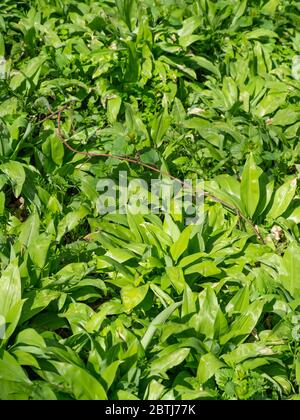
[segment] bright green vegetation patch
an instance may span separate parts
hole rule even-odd
[[[300,145],[300,31],[300,3],[294,0],[221,0],[85,0],[1,0],[0,9],[0,399],[300,399],[300,246],[299,241],[300,203],[298,186]],[[97,183],[102,178],[118,179],[118,171],[126,171],[129,179],[142,178],[148,181],[160,175],[142,165],[110,158],[85,156],[66,148],[57,129],[59,114],[61,131],[68,144],[80,151],[129,156],[181,178],[205,179],[204,217],[200,224],[185,226],[183,214],[99,214]]]

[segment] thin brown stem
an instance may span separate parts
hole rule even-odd
[[[71,146],[65,139],[62,133],[61,128],[61,115],[64,110],[68,108],[68,103],[59,110],[49,115],[47,119],[51,118],[57,115],[57,133],[58,137],[63,144],[66,148],[74,153],[84,156],[89,157],[105,157],[127,162],[142,166],[154,172],[158,173],[162,175],[170,178],[178,182],[184,187],[190,188],[190,184],[183,181],[167,172],[161,170],[155,166],[147,164],[136,158],[125,156],[116,155],[108,153],[90,152],[80,151]],[[219,203],[228,209],[233,212],[246,222],[250,226],[261,243],[266,244],[257,226],[249,219],[241,213],[239,209],[234,206],[227,203],[213,195],[205,191],[204,196],[214,201]]]

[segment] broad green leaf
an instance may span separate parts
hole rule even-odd
[[[104,380],[106,382],[107,388],[106,387],[107,390],[112,386],[114,382],[116,377],[117,371],[119,367],[122,362],[122,360],[117,360],[111,363],[111,364],[101,371],[101,376]]]
[[[254,113],[260,117],[263,117],[274,112],[275,111],[285,102],[287,96],[287,92],[271,92],[264,96],[264,97],[257,106]]]
[[[272,125],[287,126],[293,124],[298,121],[299,121],[300,114],[299,110],[298,112],[293,110],[293,109],[286,108],[280,110],[276,112],[275,116],[272,119]]]
[[[0,379],[6,381],[18,382],[26,384],[31,386],[31,382],[27,376],[25,372],[18,363],[15,358],[6,351],[0,349]]]
[[[296,206],[288,216],[287,219],[292,221],[296,223],[297,224],[299,224],[300,222],[300,206],[297,207]]]
[[[153,379],[150,383],[146,391],[145,395],[145,399],[150,400],[160,400],[165,390],[165,387],[160,383],[157,380]]]
[[[5,328],[3,332],[4,333],[2,337],[0,335],[0,339],[2,338],[7,341],[14,332],[18,325],[19,320],[20,320],[22,309],[23,308],[24,300],[20,300],[14,304],[9,310],[5,318]],[[4,317],[2,316],[0,315],[0,317]]]
[[[105,254],[109,257],[115,260],[120,263],[124,263],[124,262],[136,257],[136,255],[132,252],[126,249],[118,248],[112,248]]]
[[[207,257],[207,254],[204,252],[197,252],[197,253],[189,255],[181,259],[178,265],[180,266],[178,267],[186,267],[191,264],[197,261],[206,257]]]
[[[106,400],[107,396],[104,389],[100,383],[87,371],[77,366],[65,363],[59,363],[53,362],[56,368],[59,372],[65,383],[71,388],[72,392],[77,400]]]
[[[249,39],[258,39],[263,37],[264,38],[278,38],[278,34],[273,31],[268,29],[262,28],[258,28],[246,34],[246,37]]]
[[[197,379],[199,379],[200,383],[203,384],[209,379],[221,368],[227,366],[221,360],[212,353],[208,353],[203,356],[201,356],[197,371]]]
[[[142,302],[146,296],[149,288],[149,285],[143,285],[145,286],[136,287],[132,287],[128,286],[121,289],[121,296],[125,311],[130,312],[131,310]]]
[[[75,334],[80,333],[85,326],[89,319],[94,315],[94,311],[87,305],[83,303],[76,302],[69,304],[67,311],[64,312],[61,316],[67,319],[71,327],[73,334]]]
[[[227,204],[231,209],[231,207],[236,208],[242,210],[240,207],[243,203],[242,204],[240,200],[237,200],[235,196],[229,192],[225,191],[225,189],[221,188],[215,180],[211,181],[207,181],[205,184],[205,191],[209,192],[208,198],[209,198],[213,201],[221,200],[222,203],[226,205]],[[216,198],[217,200],[214,199]]]
[[[117,116],[118,116],[122,101],[120,97],[117,95],[113,95],[108,99],[107,104],[107,116],[110,123],[112,124],[117,121]]]
[[[252,154],[249,154],[248,158],[244,167],[241,180],[241,199],[244,207],[248,216],[252,217],[254,214],[260,199],[260,186],[259,179],[262,173],[262,170],[256,166],[254,159]]]
[[[216,265],[213,261],[204,261],[199,263],[198,263],[187,268],[184,272],[185,275],[193,274],[194,273],[198,273],[204,277],[208,277],[217,275],[221,273],[221,271]]]
[[[41,67],[44,62],[46,61],[47,57],[48,56],[44,56],[40,55],[40,56],[35,57],[30,60],[22,70],[24,74],[27,78],[33,78],[33,77]]]
[[[247,5],[247,0],[242,0],[242,1],[236,4],[236,7],[234,11],[234,18],[233,18],[231,26],[234,26],[245,12]]]
[[[150,149],[150,150],[145,152],[140,155],[142,162],[149,164],[156,164],[159,160],[160,158],[158,152],[154,149]]]
[[[64,147],[61,141],[56,135],[51,135],[53,136],[49,136],[42,146],[43,153],[58,166],[62,164],[63,163],[64,153]]]
[[[237,208],[242,209],[242,206],[240,194],[240,185],[238,181],[232,176],[225,174],[223,175],[219,175],[213,179],[219,184],[219,185],[222,190],[228,194],[230,194],[232,202],[234,202]]]
[[[36,240],[32,242],[31,243],[28,249],[29,254],[32,261],[39,269],[41,269],[45,266],[47,262],[48,253],[52,240],[51,242],[51,237],[45,234],[40,234],[42,235],[37,236]]]
[[[207,70],[212,73],[219,78],[221,77],[220,71],[219,70],[217,66],[211,63],[212,62],[203,57],[197,56],[195,56],[191,58],[193,62],[197,63],[198,66]]]
[[[238,89],[236,84],[234,80],[230,77],[226,76],[223,81],[223,86],[222,91],[224,96],[226,108],[230,109],[235,103],[237,101],[238,97]]]
[[[298,355],[295,364],[296,362],[296,380],[299,388],[300,386],[300,356]]]
[[[231,316],[235,313],[242,313],[248,308],[249,304],[249,287],[246,286],[239,290],[228,303],[225,308],[227,313]]]
[[[274,354],[271,348],[265,346],[265,344],[257,342],[255,343],[248,343],[240,344],[237,348],[226,354],[222,358],[229,366],[233,366],[249,358],[252,358],[264,356],[269,356]]]
[[[267,215],[268,219],[276,219],[280,216],[286,211],[295,195],[297,184],[296,178],[291,180],[287,181],[280,187],[276,191],[274,197],[272,206]]]
[[[283,269],[281,273],[279,278],[284,287],[290,292],[292,296],[296,298],[300,296],[300,272],[299,268],[300,260],[300,246],[295,242],[290,243],[283,256],[282,265]]]
[[[81,206],[76,210],[72,211],[65,216],[64,217],[60,222],[58,225],[57,234],[57,241],[60,241],[64,235],[68,232],[69,232],[79,225],[82,220],[89,212],[89,211],[86,207],[82,206]]]
[[[178,294],[181,294],[183,292],[185,285],[185,280],[184,278],[182,269],[178,267],[166,267],[166,271],[168,278],[169,276],[170,281],[176,290]]]
[[[5,57],[5,46],[4,39],[2,34],[0,34],[0,55],[1,59],[3,57]]]
[[[173,245],[171,246],[170,251],[172,257],[174,261],[177,261],[180,256],[187,250],[190,238],[191,230],[192,229],[191,225],[188,225],[182,232],[179,237]]]
[[[232,324],[229,328],[229,331],[220,337],[220,343],[225,344],[233,338],[238,338],[238,342],[243,342],[251,333],[255,327],[261,315],[263,307],[265,303],[265,300],[258,300],[253,302],[252,302],[244,312],[244,313],[237,318]]]
[[[19,240],[22,246],[22,247],[27,248],[33,243],[37,243],[36,241],[39,235],[40,220],[38,214],[39,213],[34,212],[36,213],[31,214],[24,223],[23,223],[20,231]]]
[[[20,302],[21,298],[21,282],[18,264],[18,259],[14,259],[3,272],[0,278],[0,314],[5,318],[13,307]]]
[[[14,193],[16,197],[19,197],[20,195],[26,178],[25,171],[22,164],[18,162],[14,161],[10,161],[10,162],[0,165],[0,170],[7,175],[10,180],[12,183]]]
[[[207,339],[212,339],[219,336],[227,330],[227,324],[223,314],[222,313],[215,293],[213,289],[209,286],[205,290],[201,292],[199,296],[200,310],[198,315],[199,317],[198,325],[197,325],[199,333],[203,334]]]
[[[166,321],[172,314],[182,303],[183,302],[178,302],[173,304],[172,304],[161,312],[161,313],[154,318],[150,324],[148,328],[141,341],[142,346],[146,351],[146,349],[150,343],[158,327]]]
[[[133,394],[128,391],[122,390],[118,390],[117,393],[118,399],[121,400],[126,400],[124,401],[131,400],[139,400],[139,398]]]
[[[269,0],[262,8],[262,12],[269,16],[272,15],[274,15],[278,6],[280,5],[280,0]]]
[[[55,290],[47,289],[38,289],[29,292],[24,295],[24,297],[26,300],[23,309],[21,317],[21,323],[26,321],[45,309],[50,303],[60,297],[60,292]]]
[[[185,283],[183,294],[183,298],[181,315],[182,317],[186,315],[192,314],[192,313],[196,312],[196,306],[194,297],[193,293],[191,289],[188,285],[189,284]]]
[[[31,328],[26,328],[28,329],[25,329],[19,333],[16,339],[16,344],[25,344],[30,346],[34,346],[42,348],[46,348],[46,344],[44,340],[40,334],[35,330]]]
[[[164,109],[164,111],[159,115],[155,117],[152,124],[151,133],[152,138],[157,147],[160,147],[163,141],[163,139],[169,127],[170,123],[170,118],[166,109]]]
[[[164,230],[172,239],[175,243],[177,241],[180,235],[180,230],[173,220],[171,216],[167,213],[165,216],[164,221],[164,226],[163,224]]]
[[[260,179],[260,200],[257,207],[255,214],[256,215],[262,215],[267,208],[270,202],[273,195],[274,187],[274,182],[273,178],[269,183],[267,179],[263,173]]]
[[[191,35],[201,24],[202,20],[200,16],[192,16],[192,17],[185,19],[183,22],[182,28],[178,31],[179,38]]]
[[[163,355],[158,355],[158,358],[153,361],[150,366],[152,374],[160,374],[174,367],[175,366],[180,365],[187,357],[191,349],[187,348],[179,348],[171,352],[164,351],[164,353],[168,353]]]

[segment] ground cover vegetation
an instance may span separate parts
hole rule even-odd
[[[299,399],[300,373],[300,248],[299,242],[300,204],[298,180],[300,147],[300,2],[293,0],[98,0],[1,0],[0,9],[0,399]],[[201,223],[185,225],[184,216],[173,211],[163,214],[99,214],[97,207],[99,179],[117,179],[119,171],[126,171],[129,179],[152,179],[171,175],[179,179],[204,179],[204,216]],[[133,161],[116,159],[109,155],[125,156]]]

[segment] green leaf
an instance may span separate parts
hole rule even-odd
[[[207,70],[215,75],[219,78],[221,77],[220,71],[219,71],[218,67],[211,63],[210,61],[203,57],[197,56],[193,56],[192,59],[193,62],[197,63],[198,66]]]
[[[122,101],[120,97],[117,95],[112,95],[107,101],[107,116],[110,123],[112,124],[117,121],[117,117],[119,113]]]
[[[251,218],[254,214],[260,199],[260,186],[259,179],[262,173],[262,170],[256,166],[252,153],[250,153],[247,160],[242,174],[241,183],[241,199],[247,214]]]
[[[163,393],[164,393],[165,389],[165,387],[160,383],[157,380],[153,379],[150,383],[146,391],[144,400],[145,399],[148,400],[160,400]]]
[[[64,235],[68,232],[69,232],[79,225],[82,220],[89,212],[89,211],[86,207],[82,206],[81,205],[78,209],[73,211],[69,213],[62,219],[58,225],[57,234],[57,241],[60,241]]]
[[[126,400],[124,401],[131,400],[139,400],[139,398],[128,391],[122,390],[118,390],[117,393],[118,399],[121,400]]]
[[[100,383],[90,374],[85,370],[77,366],[65,363],[61,363],[53,362],[60,375],[64,380],[65,383],[71,388],[72,392],[77,400],[106,400],[107,396],[104,389]]]
[[[46,344],[44,340],[40,334],[35,330],[31,328],[26,328],[28,329],[25,329],[19,333],[16,340],[16,344],[24,344],[30,346],[35,346],[41,348],[46,348]]]
[[[160,374],[174,367],[175,366],[180,365],[187,357],[191,349],[187,348],[179,348],[173,351],[165,351],[163,352],[168,354],[158,355],[158,358],[153,361],[150,366],[152,375],[153,374]]]
[[[239,290],[228,303],[226,306],[226,312],[231,316],[236,313],[242,313],[248,308],[249,304],[249,287],[246,286]]]
[[[170,248],[170,252],[173,259],[176,262],[181,255],[187,250],[190,238],[192,227],[191,225],[188,225],[182,232],[179,237]]]
[[[200,307],[199,316],[198,331],[206,337],[206,339],[212,339],[219,336],[227,330],[227,324],[223,314],[220,308],[217,298],[213,289],[210,286],[200,293],[199,297]]]
[[[159,115],[154,118],[152,125],[151,132],[151,136],[156,146],[156,147],[160,147],[163,141],[163,139],[169,127],[170,123],[170,117],[169,117],[167,109],[163,109],[165,110]]]
[[[271,30],[264,28],[259,28],[247,33],[246,36],[249,39],[258,39],[263,37],[264,38],[278,38],[278,37],[277,33]]]
[[[20,242],[23,247],[28,248],[31,244],[36,243],[37,238],[39,235],[40,220],[38,214],[39,213],[32,213],[22,225],[20,232],[19,239]]]
[[[43,310],[53,301],[59,298],[60,292],[54,290],[48,289],[40,289],[42,290],[37,289],[26,293],[24,297],[26,298],[21,317],[21,322],[25,322],[27,320],[31,318]]]
[[[282,262],[282,270],[279,278],[283,285],[291,294],[294,298],[300,297],[300,272],[299,268],[300,260],[300,246],[295,242],[290,243],[284,254]]]
[[[164,310],[152,320],[148,328],[141,341],[141,344],[145,350],[146,350],[152,339],[158,327],[166,321],[172,314],[182,303],[183,302],[178,302],[173,304],[172,304]]]
[[[21,282],[18,264],[18,259],[14,259],[3,272],[0,281],[0,313],[5,319],[10,311],[16,304],[20,302],[21,298]]]
[[[24,300],[19,300],[21,301],[16,302],[10,309],[5,318],[6,323],[4,333],[2,338],[7,341],[17,328],[21,315],[22,310],[24,302]]]
[[[57,165],[59,166],[63,163],[64,153],[64,147],[61,141],[56,135],[53,135],[48,137],[46,141],[43,143],[42,148],[44,154]]]
[[[121,289],[121,296],[125,311],[130,312],[131,310],[142,302],[146,296],[149,288],[149,285],[143,285],[145,286],[135,287],[128,286]]]
[[[272,206],[267,215],[268,219],[276,219],[280,216],[286,211],[295,195],[297,184],[297,179],[293,179],[286,182],[280,187],[276,190]]]
[[[114,383],[118,368],[123,361],[121,360],[117,360],[113,362],[108,366],[101,371],[101,375],[102,379],[106,382],[106,386],[107,386],[106,390],[108,390],[113,384]]]
[[[226,344],[230,340],[234,338],[239,338],[239,342],[242,342],[249,336],[256,325],[261,315],[263,307],[265,303],[265,300],[258,300],[251,303],[242,315],[241,315],[234,321],[230,327],[228,332],[224,334],[220,337],[220,344]]]
[[[183,295],[182,309],[181,314],[182,317],[186,315],[192,314],[192,313],[196,312],[196,306],[194,297],[193,293],[191,289],[188,285],[189,284],[185,283]]]
[[[205,261],[201,262],[191,266],[184,271],[185,275],[193,274],[194,273],[198,273],[205,277],[208,277],[217,275],[221,273],[221,270],[217,267],[215,263],[211,261]]]
[[[192,17],[185,19],[183,22],[182,28],[178,31],[178,35],[181,39],[181,37],[185,37],[190,35],[201,25],[202,21],[201,17],[199,16],[192,16]]]
[[[272,125],[285,126],[287,126],[293,124],[298,121],[299,121],[300,113],[289,108],[278,110],[275,115],[272,119]]]
[[[31,381],[28,378],[25,372],[17,362],[13,356],[6,351],[0,349],[0,379],[5,381],[9,381],[22,383],[27,385],[31,385]]]
[[[32,261],[39,269],[41,269],[45,266],[47,262],[48,252],[52,241],[50,237],[46,234],[42,234],[38,236],[37,236],[35,241],[31,242],[31,243],[28,249],[29,254]]]
[[[3,216],[5,209],[5,196],[4,192],[1,191],[0,194],[0,217]]]
[[[183,292],[185,285],[185,280],[184,278],[182,269],[178,267],[166,267],[166,271],[168,278],[169,276],[170,281],[176,290],[178,294],[181,294]]]
[[[264,116],[272,113],[278,109],[286,100],[287,94],[287,92],[278,92],[274,91],[276,92],[271,92],[266,95],[260,102],[257,106],[254,113],[260,117],[264,117]]]
[[[226,367],[225,363],[224,363],[220,360],[212,353],[208,353],[206,354],[200,358],[200,360],[197,371],[197,379],[201,382],[199,383],[203,384],[212,377],[213,377],[218,370],[223,367]]]
[[[25,171],[22,164],[18,162],[14,161],[10,161],[10,162],[0,165],[0,170],[6,174],[12,183],[14,194],[17,197],[21,196],[20,195],[26,178]]]
[[[257,343],[248,343],[240,344],[237,348],[226,354],[222,357],[225,362],[230,366],[234,366],[239,363],[250,358],[255,358],[261,356],[269,356],[274,354],[271,348],[267,347],[264,343],[255,342]]]
[[[158,152],[154,149],[150,149],[149,151],[145,152],[140,155],[140,160],[141,158],[142,162],[149,164],[156,164],[159,160],[160,158]]]

